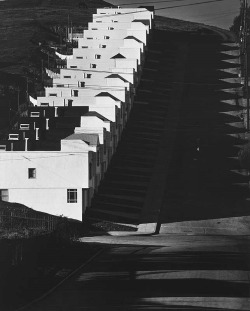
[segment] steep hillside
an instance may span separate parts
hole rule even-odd
[[[48,30],[56,26],[66,30],[66,26],[68,22],[68,15],[74,27],[79,26],[85,26],[91,18],[97,7],[112,6],[101,0],[44,0],[27,0],[23,1],[13,0],[8,0],[0,3],[0,17],[1,21],[0,28],[0,71],[18,74],[23,74],[23,67],[28,66],[28,61],[31,51],[34,46],[31,41],[34,35],[43,33],[46,39],[60,40],[52,35]],[[66,31],[64,31],[61,36],[65,36]]]

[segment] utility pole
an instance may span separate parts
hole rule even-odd
[[[248,73],[248,65],[247,42],[248,31],[247,14],[248,4],[248,0],[244,0],[244,8],[243,27],[243,40],[244,60],[244,74],[245,78],[244,83],[245,94],[247,101],[247,132],[249,132],[250,130],[250,118],[249,111],[250,105],[249,98]]]
[[[20,101],[20,89],[18,85],[17,92],[18,92],[17,103],[18,107],[17,111],[19,111]]]
[[[72,20],[71,22],[71,42],[73,48],[73,31]]]

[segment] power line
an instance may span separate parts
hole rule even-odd
[[[164,1],[152,1],[140,2],[136,2],[134,3],[133,1],[132,5],[142,4],[143,5],[149,3],[155,4],[158,3],[165,3],[176,2],[185,1],[189,1],[187,0],[166,0]],[[119,6],[128,6],[132,4],[130,3],[121,3],[123,4],[119,4]]]
[[[188,4],[178,5],[166,7],[157,8],[153,9],[156,11],[166,9],[172,9],[181,7],[185,7],[199,5],[211,3],[221,2],[227,0],[208,0],[210,1],[199,2]],[[147,12],[146,7],[144,10],[127,12],[118,14],[110,14],[98,15],[95,17],[93,17],[93,19],[97,19],[114,16],[118,16],[125,15],[134,14],[138,13]],[[167,2],[166,0],[165,2]]]
[[[211,1],[199,2],[188,4],[179,5],[168,7],[157,8],[154,10],[170,9],[182,7],[186,7],[191,6],[200,5],[210,3],[221,2],[226,0],[209,0]]]

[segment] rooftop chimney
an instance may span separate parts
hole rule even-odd
[[[29,138],[25,138],[25,151],[28,151],[28,142]]]

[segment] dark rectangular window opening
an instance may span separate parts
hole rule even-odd
[[[8,189],[0,189],[0,201],[3,201],[8,202],[9,200],[9,196]]]
[[[35,179],[36,177],[36,169],[34,168],[29,168],[28,171],[28,178],[31,179]]]
[[[67,203],[77,203],[77,189],[67,189]]]

